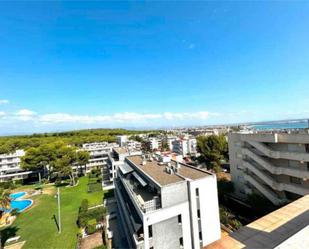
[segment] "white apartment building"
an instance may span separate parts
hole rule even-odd
[[[119,145],[115,143],[101,142],[95,142],[93,143],[86,143],[82,145],[82,150],[88,151],[90,155],[90,158],[88,163],[84,166],[78,166],[83,169],[84,173],[87,173],[94,169],[103,169],[104,167],[107,163],[108,155],[112,150],[113,148],[118,147],[119,147]]]
[[[1,154],[0,157],[0,182],[3,182],[11,180],[19,180],[27,178],[32,171],[25,171],[20,168],[21,157],[25,155],[25,154],[24,150],[17,150],[13,153],[5,154]]]
[[[235,186],[235,191],[240,197],[244,197],[248,194],[255,192],[262,194],[274,204],[279,204],[288,199],[295,199],[309,193],[309,134],[303,131],[296,133],[262,133],[250,134],[230,133],[228,136],[229,147],[230,169],[232,180]]]
[[[115,195],[117,200],[119,212],[118,211],[119,220],[128,241],[130,248],[149,249],[171,249],[178,248],[193,249],[201,248],[219,239],[221,234],[220,229],[219,211],[217,195],[217,188],[216,175],[207,172],[188,165],[171,160],[167,162],[160,161],[158,156],[152,155],[146,159],[145,156],[127,156],[123,165],[118,166],[118,176],[115,185]]]
[[[167,136],[165,139],[165,140],[168,145],[170,151],[173,151],[173,142],[178,139],[176,136]]]
[[[158,150],[161,148],[162,141],[160,139],[156,138],[149,138],[148,143],[149,141],[149,148],[151,151]]]
[[[126,145],[126,144],[128,140],[128,136],[126,135],[120,135],[116,137],[117,141],[117,144],[121,147],[127,146]]]
[[[183,139],[178,139],[172,142],[173,148],[173,152],[177,153],[185,157],[189,154],[195,154],[197,151],[197,140],[194,138],[181,138]]]
[[[129,140],[126,142],[126,146],[124,146],[131,150],[141,150],[142,144],[140,142],[131,140]]]
[[[114,189],[114,180],[117,176],[117,172],[119,165],[123,165],[126,157],[132,155],[141,155],[143,151],[128,148],[126,147],[116,147],[112,149],[112,150],[108,155],[107,163],[103,170],[103,188],[106,190],[110,189]]]

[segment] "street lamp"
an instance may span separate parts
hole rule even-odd
[[[57,195],[56,193],[55,198],[57,198],[58,214],[58,232],[61,233],[61,223],[60,208],[60,190],[58,186],[57,191]]]

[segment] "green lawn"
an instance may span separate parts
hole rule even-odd
[[[82,199],[89,199],[89,206],[96,204],[102,203],[103,197],[103,191],[91,193],[87,193],[87,187],[88,177],[83,177],[79,179],[79,185],[74,187],[61,187],[61,211],[62,233],[59,235],[54,218],[53,218],[55,214],[57,218],[57,211],[56,200],[53,193],[56,189],[54,187],[50,187],[50,194],[45,194],[31,198],[34,200],[34,207],[19,215],[17,219],[7,230],[1,233],[21,235],[22,239],[27,241],[23,248],[44,249],[51,248],[57,248],[61,249],[66,248],[75,248],[78,229],[76,225],[76,221],[80,204]]]

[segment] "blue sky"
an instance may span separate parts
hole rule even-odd
[[[218,124],[291,118],[304,118],[309,116],[309,2],[175,2],[99,2],[0,2],[0,134],[102,127],[152,127]]]

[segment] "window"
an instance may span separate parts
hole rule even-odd
[[[154,249],[153,245],[152,247],[148,248],[150,249]]]
[[[183,244],[183,237],[180,237],[179,240],[180,245],[182,248]]]
[[[202,241],[202,232],[200,230],[199,235],[199,240]]]
[[[200,218],[200,209],[197,210],[197,216],[199,220]]]
[[[200,189],[196,188],[196,196],[199,196],[199,190]]]
[[[178,223],[181,224],[182,222],[182,216],[180,215],[178,215]]]
[[[148,225],[149,238],[152,238],[153,234],[152,233],[152,225],[150,225],[149,227]]]

